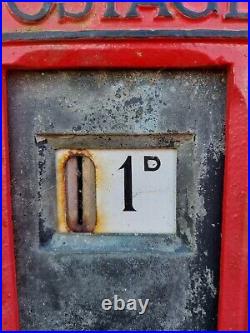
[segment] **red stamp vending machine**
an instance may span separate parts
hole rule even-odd
[[[3,263],[2,330],[247,330],[247,66],[248,2],[3,2],[2,6],[3,34],[2,59],[2,127],[3,131],[2,160],[3,205],[2,236]]]

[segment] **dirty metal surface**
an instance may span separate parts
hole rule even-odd
[[[9,77],[9,112],[12,186],[17,270],[17,281],[22,329],[62,329],[67,330],[114,329],[155,329],[210,330],[216,327],[218,276],[224,145],[224,124],[226,77],[225,73],[212,71],[123,71],[23,72],[12,72]],[[118,134],[141,135],[165,133],[169,132],[193,134],[193,139],[181,144],[178,149],[177,176],[177,235],[68,235],[56,233],[56,194],[55,151],[49,141],[37,140],[37,136],[44,133],[69,135],[74,134]],[[144,316],[132,311],[103,311],[100,304],[104,298],[111,298],[116,294],[126,300],[130,298],[149,298],[149,306]]]

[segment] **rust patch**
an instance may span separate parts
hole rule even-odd
[[[94,164],[91,153],[87,150],[58,150],[56,153],[56,172],[57,194],[57,228],[59,233],[78,232],[93,232],[94,230],[96,219],[96,205],[95,194],[91,195],[87,188],[88,188],[88,178],[91,177],[92,184],[95,180]],[[81,217],[79,215],[79,210],[76,201],[76,194],[71,194],[76,190],[76,176],[73,169],[71,171],[67,165],[70,159],[74,160],[75,157],[87,157],[91,161],[85,169],[83,176],[83,186],[82,191],[84,196],[83,205],[85,204],[85,209],[83,208],[83,213]],[[79,225],[79,219],[81,218],[83,223]],[[68,183],[72,181],[75,183],[72,186]],[[75,168],[76,164],[70,167]]]
[[[97,212],[97,217],[95,229],[93,231],[94,234],[98,234],[105,233],[106,229],[105,228],[105,220],[106,222],[105,216],[103,212],[101,214]]]
[[[92,232],[96,234],[99,233],[105,233],[106,229],[105,227],[106,223],[105,222],[106,220],[104,211],[103,207],[101,210],[99,206],[98,205],[96,220],[96,225],[94,231]],[[101,187],[99,186],[104,185],[105,179],[105,175],[101,169],[97,166],[96,171],[96,188]]]
[[[82,214],[82,227],[83,232],[93,232],[95,228],[96,224],[97,217],[96,208],[96,169],[94,164],[92,160],[88,158],[83,158],[82,161],[82,203],[83,207]]]

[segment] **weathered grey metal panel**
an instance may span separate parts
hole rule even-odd
[[[66,330],[115,329],[125,330],[214,329],[216,325],[218,276],[224,145],[225,73],[213,71],[114,71],[25,72],[12,72],[9,77],[9,110],[12,186],[17,266],[17,279],[22,329],[62,329]],[[52,146],[45,142],[35,140],[38,134],[52,133],[67,134],[131,134],[168,133],[168,131],[193,134],[195,139],[182,144],[178,150],[177,191],[177,236],[151,235],[147,236],[121,235],[94,236],[82,235],[59,235],[55,232],[56,224],[55,155]],[[115,293],[124,298],[150,298],[149,307],[144,315],[123,311],[102,311],[101,302],[104,298],[111,298]]]

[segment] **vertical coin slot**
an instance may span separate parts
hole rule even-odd
[[[96,196],[95,173],[95,167],[90,158],[83,156],[73,156],[68,159],[65,166],[65,175],[66,209],[66,221],[69,229],[74,232],[84,232],[89,233],[93,232],[96,224]]]

